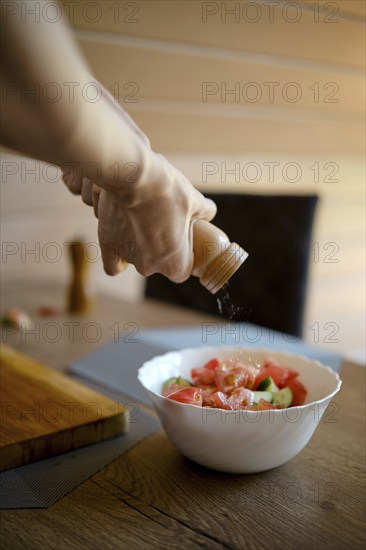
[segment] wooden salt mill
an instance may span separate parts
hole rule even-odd
[[[84,245],[80,240],[69,243],[70,257],[72,268],[72,275],[68,290],[68,306],[67,308],[69,313],[85,313],[91,309],[92,303],[87,291],[88,286],[89,268],[87,260],[84,253]]]

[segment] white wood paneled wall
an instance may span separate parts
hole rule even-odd
[[[317,193],[321,196],[315,227],[305,334],[308,341],[343,351],[360,358],[364,352],[364,290],[365,108],[365,2],[360,0],[273,2],[173,0],[99,1],[63,2],[63,8],[75,30],[76,38],[93,74],[114,94],[150,138],[154,149],[166,154],[203,192],[212,190],[263,193]],[[92,244],[96,242],[96,224],[89,210],[63,188],[56,169],[4,152],[2,171],[2,227],[3,253],[2,259],[3,281],[28,276],[45,280],[68,277],[66,255],[62,244],[79,234]],[[103,276],[100,259],[96,258],[95,277],[99,286],[131,300],[141,296],[143,282],[132,269],[114,279]],[[26,170],[37,168],[41,172],[38,178]],[[52,260],[62,247],[63,253],[59,261]],[[314,323],[318,323],[319,335],[315,336]],[[91,244],[90,256],[98,254]],[[237,174],[225,173],[236,168]],[[33,247],[36,253],[26,255]]]

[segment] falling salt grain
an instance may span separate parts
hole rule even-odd
[[[230,296],[230,287],[228,281],[222,288],[219,292],[217,296],[217,302],[218,310],[219,314],[228,319],[229,321],[237,319],[238,320],[242,320],[248,312],[247,308],[243,306],[235,306],[232,302]]]

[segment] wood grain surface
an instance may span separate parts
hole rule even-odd
[[[126,431],[125,411],[122,407],[116,410],[116,404],[110,399],[74,381],[62,374],[54,371],[3,344],[0,348],[0,375],[1,379],[0,390],[2,413],[0,428],[0,471],[36,461],[93,443],[113,437]]]
[[[139,443],[48,509],[6,510],[1,512],[0,548],[21,550],[96,549],[108,550],[193,549],[278,550],[308,549],[356,550],[365,548],[364,450],[365,436],[365,368],[345,361],[341,369],[342,387],[310,442],[300,454],[285,465],[264,473],[240,476],[215,472],[197,465],[182,456],[167,439],[163,432],[159,432]],[[197,314],[183,309],[157,305],[150,301],[133,306],[115,301],[114,309],[109,299],[99,299],[100,323],[108,311],[122,323],[133,320],[142,327],[162,324],[173,325],[180,318],[184,324],[198,322]],[[15,335],[12,343],[41,359],[49,354],[49,343],[41,342],[36,346],[15,341]],[[58,364],[54,356],[54,368],[63,369],[64,359],[72,354],[73,344],[64,344],[64,352],[58,354]],[[90,352],[90,344],[79,342],[73,353]]]
[[[47,510],[11,510],[2,512],[2,548],[37,549],[86,548],[117,549],[171,549],[217,548],[248,549],[359,549],[364,548],[365,536],[364,523],[363,456],[364,408],[362,383],[365,377],[365,368],[345,363],[341,372],[344,384],[335,402],[334,410],[325,417],[311,441],[299,456],[281,467],[265,473],[241,476],[218,473],[199,466],[186,459],[171,445],[162,432],[147,438]]]

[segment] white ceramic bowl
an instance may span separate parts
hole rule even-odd
[[[300,452],[308,442],[316,429],[325,410],[333,397],[341,388],[341,381],[338,375],[328,367],[317,361],[301,356],[270,350],[220,346],[181,350],[156,357],[142,365],[138,373],[138,379],[149,395],[152,401],[166,433],[174,445],[187,457],[204,466],[224,472],[239,473],[250,473],[264,471],[278,466],[290,460]],[[214,357],[235,357],[239,355],[246,361],[262,364],[264,359],[269,356],[276,358],[284,365],[299,371],[299,378],[308,390],[306,405],[279,410],[249,411],[230,411],[184,404],[165,398],[160,394],[163,382],[173,376],[182,376],[190,380],[190,369],[203,366],[205,362]]]

